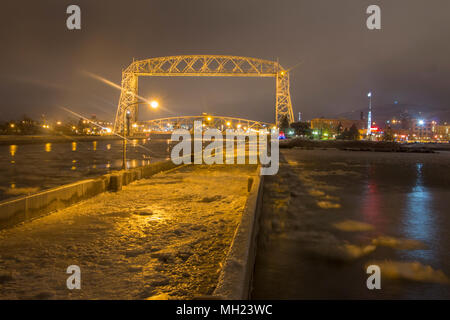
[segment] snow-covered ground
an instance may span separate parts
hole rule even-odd
[[[166,298],[190,298],[211,293],[215,287],[221,266],[240,218],[247,196],[247,178],[255,173],[255,166],[189,166],[167,173],[158,174],[149,179],[140,180],[127,186],[119,193],[105,193],[84,202],[16,227],[0,231],[0,299],[142,299],[155,297]],[[81,269],[81,290],[68,290],[66,284],[67,277],[66,270],[69,265],[78,265]]]

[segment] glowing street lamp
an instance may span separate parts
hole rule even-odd
[[[154,100],[150,102],[150,104],[151,108],[155,109],[158,108],[159,104],[156,100]]]
[[[150,101],[152,102],[144,101],[138,101],[130,104],[126,106],[124,114],[123,128],[123,156],[122,169],[127,169],[126,160],[126,143],[127,141],[126,136],[125,125],[130,114],[130,110],[127,110],[132,106],[133,106],[141,104],[146,104],[148,103],[151,108],[155,109],[159,107],[159,103],[155,100]]]

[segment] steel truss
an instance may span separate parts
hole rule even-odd
[[[182,56],[173,56],[152,58],[144,60],[135,61],[128,66],[122,73],[121,93],[119,101],[115,120],[114,131],[118,132],[122,131],[125,113],[130,105],[135,104],[129,108],[131,120],[137,121],[138,107],[135,103],[138,101],[138,80],[139,76],[213,76],[222,77],[226,76],[243,77],[276,77],[276,125],[280,122],[283,117],[287,117],[289,122],[293,122],[294,120],[289,89],[289,72],[285,69],[277,62],[266,60],[246,57],[215,55],[184,55]]]

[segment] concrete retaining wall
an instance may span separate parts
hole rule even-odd
[[[220,274],[218,284],[211,298],[238,300],[249,298],[256,254],[256,241],[259,225],[258,223],[262,205],[262,194],[263,180],[264,176],[259,176],[260,168],[257,168],[258,174],[249,179],[249,196],[246,203],[239,226],[237,228],[226,259]]]
[[[7,227],[65,208],[78,202],[92,197],[106,191],[119,191],[124,186],[136,180],[149,177],[154,174],[176,167],[170,160],[132,169],[114,172],[95,178],[61,186],[31,195],[18,198],[11,200],[7,200],[0,202],[0,229]]]

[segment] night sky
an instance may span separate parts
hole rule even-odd
[[[366,93],[371,89],[374,93],[374,106],[398,102],[433,108],[450,109],[450,0],[391,0],[387,1],[365,0],[294,0],[290,1],[206,0],[173,1],[169,0],[134,0],[122,1],[104,0],[70,1],[54,0],[24,1],[2,1],[0,17],[1,61],[0,88],[0,120],[20,118],[24,113],[37,119],[42,113],[53,120],[69,116],[59,107],[67,107],[86,116],[96,114],[98,118],[113,120],[118,103],[119,91],[87,75],[92,73],[119,84],[122,70],[135,59],[142,59],[160,56],[190,54],[222,54],[254,57],[279,61],[286,69],[303,62],[291,72],[291,94],[295,117],[301,111],[304,118],[333,115],[363,108],[367,103]],[[140,119],[177,115],[197,115],[205,111],[219,115],[238,116],[257,120],[274,121],[275,79],[251,78],[148,78],[140,78],[139,95],[158,98],[164,110],[155,111],[143,110]],[[69,32],[66,27],[66,7],[71,4],[80,5],[82,13],[82,30]],[[382,11],[382,29],[374,32],[366,28],[366,8],[371,4],[378,4]]]

